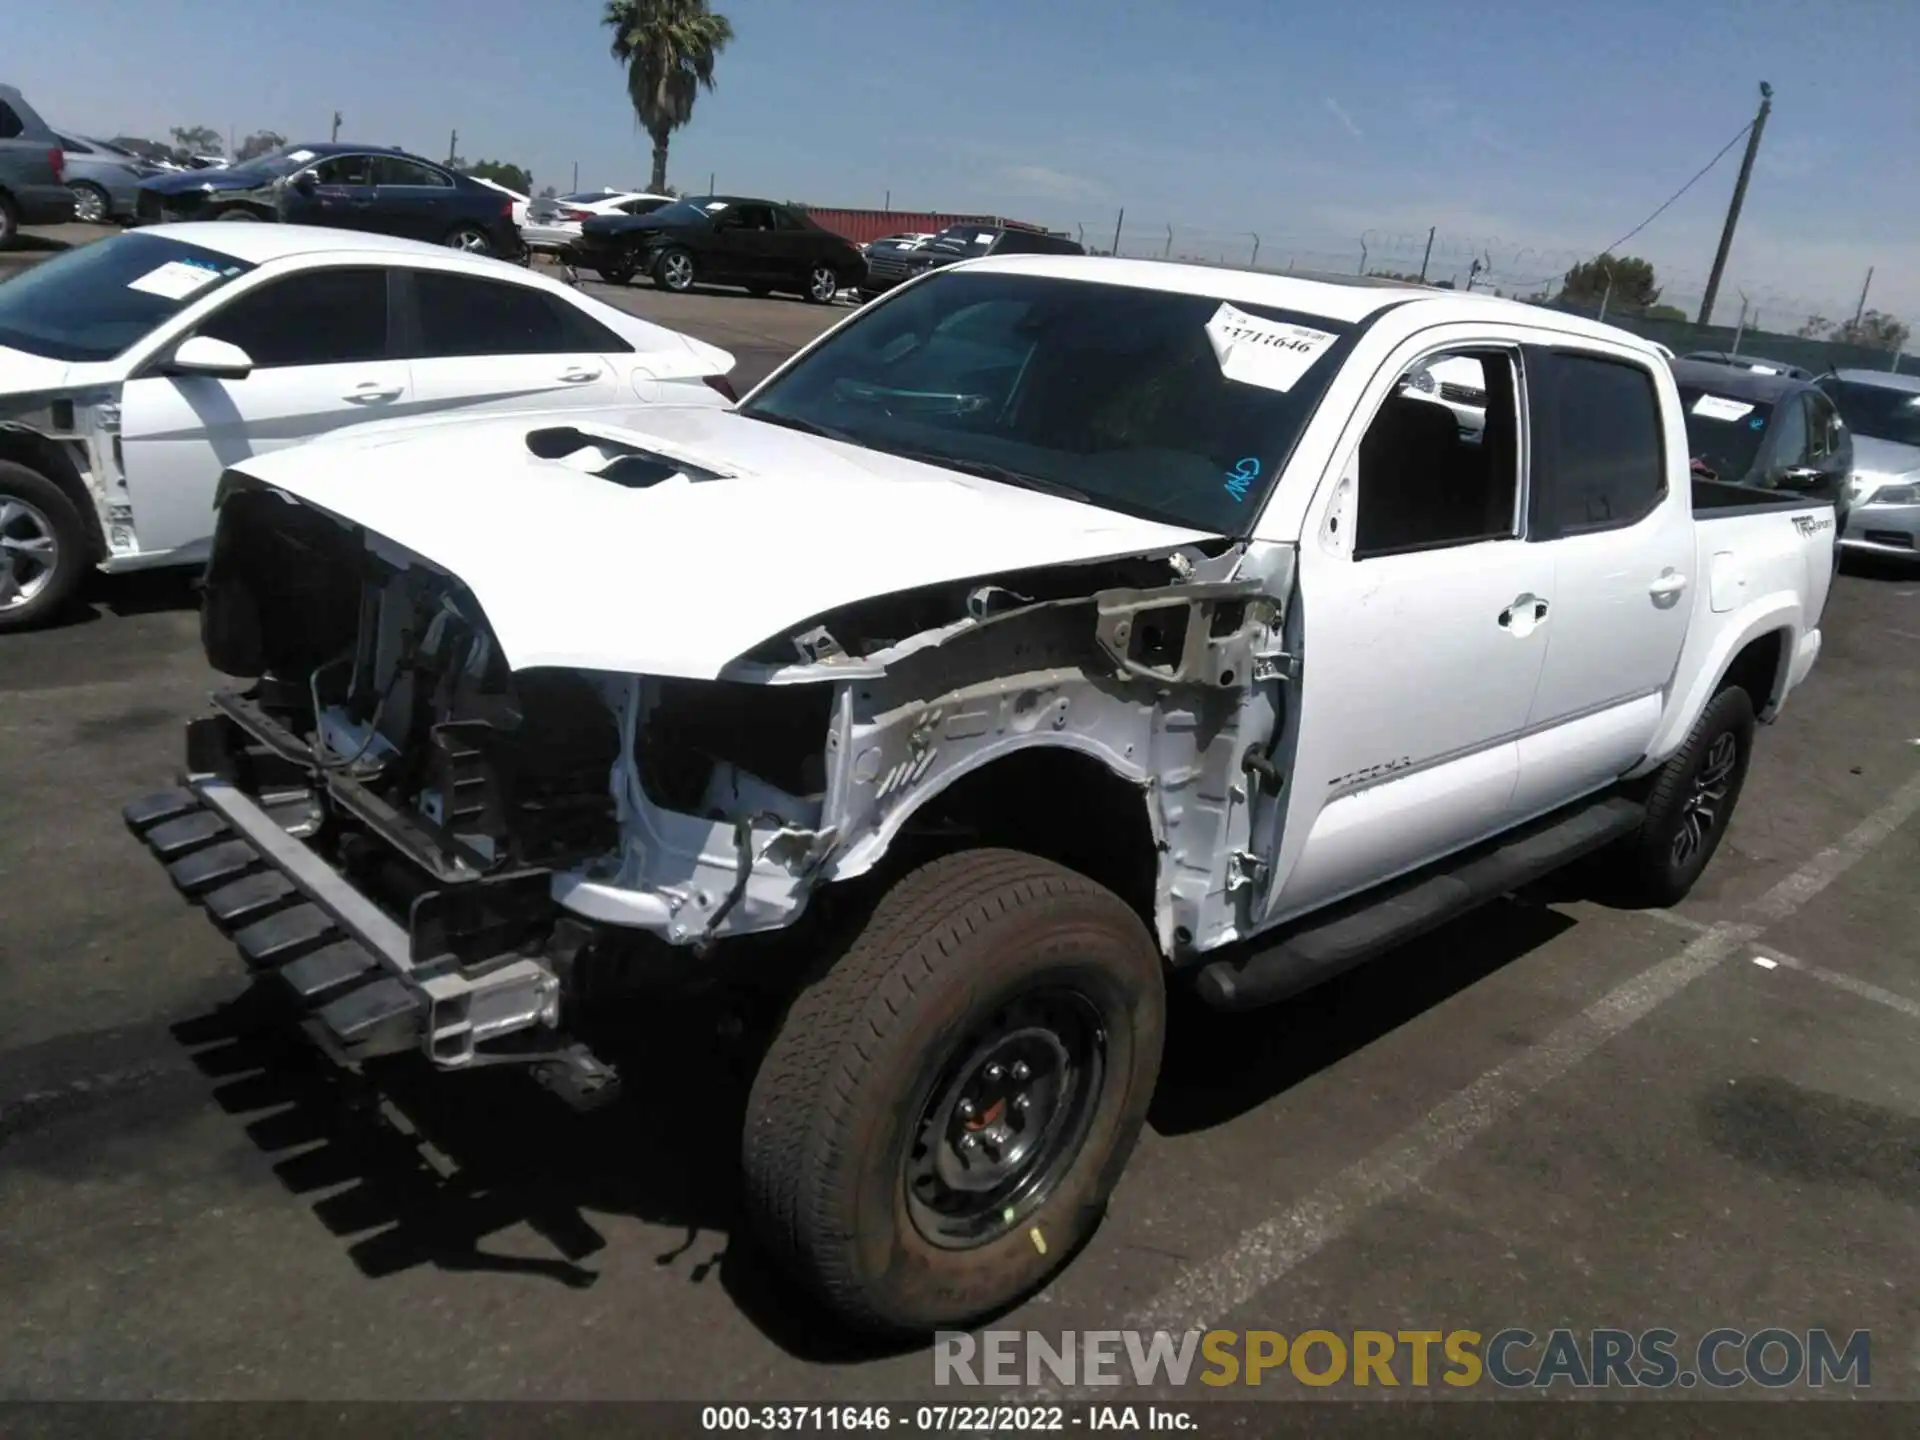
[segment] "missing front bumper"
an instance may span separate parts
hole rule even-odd
[[[530,933],[529,917],[550,909],[544,874],[501,877],[426,889],[412,900],[405,925],[358,888],[307,841],[325,822],[327,801],[319,791],[287,785],[245,787],[237,781],[246,764],[208,764],[208,756],[228,753],[221,735],[262,755],[285,737],[251,736],[228,715],[190,730],[189,752],[197,763],[179,787],[134,801],[122,811],[127,824],[166,868],[175,885],[231,937],[250,970],[277,983],[298,1008],[305,1028],[336,1058],[355,1061],[417,1048],[443,1069],[509,1062],[529,1066],[540,1080],[576,1104],[596,1103],[615,1089],[613,1072],[558,1033],[561,981],[544,961],[519,949]],[[287,756],[268,754],[284,774]]]

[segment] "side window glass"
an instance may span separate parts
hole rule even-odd
[[[447,177],[424,164],[400,157],[382,156],[374,159],[374,184],[384,186],[447,187],[451,183]]]
[[[1507,351],[1493,349],[1451,351],[1424,358],[1406,371],[1370,423],[1359,450],[1354,548],[1355,559],[1517,537],[1520,464],[1515,358]]]
[[[1553,357],[1553,382],[1544,403],[1550,408],[1553,437],[1551,511],[1560,533],[1577,533],[1631,525],[1653,512],[1666,493],[1663,434],[1653,377],[1640,366],[1609,359],[1563,353]]]
[[[530,286],[433,271],[414,271],[412,277],[420,330],[417,358],[623,351],[632,348],[567,303]]]
[[[342,269],[310,271],[269,282],[236,298],[197,327],[197,333],[238,345],[261,369],[371,361],[387,358],[387,278],[382,269]]]
[[[11,139],[19,137],[23,133],[24,124],[16,112],[5,101],[0,101],[0,139]]]
[[[317,184],[329,186],[366,186],[372,184],[372,158],[364,155],[338,155],[326,159],[313,166]]]
[[[1774,473],[1805,464],[1809,456],[1810,436],[1805,407],[1797,397],[1792,402],[1777,407],[1777,424],[1769,470]]]

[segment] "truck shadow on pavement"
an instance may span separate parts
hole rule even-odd
[[[238,1118],[287,1191],[305,1200],[365,1276],[376,1280],[428,1264],[446,1272],[516,1273],[584,1291],[601,1282],[608,1240],[591,1215],[629,1217],[682,1232],[650,1260],[693,1284],[719,1283],[746,1318],[791,1356],[816,1363],[856,1363],[902,1352],[847,1334],[784,1278],[741,1226],[737,1151],[757,1049],[725,1037],[725,1012],[634,1006],[602,1052],[628,1076],[625,1094],[599,1111],[575,1114],[510,1068],[450,1076],[431,1072],[411,1056],[388,1061],[364,1078],[340,1070],[286,1025],[277,994],[256,986],[225,1005],[172,1027],[224,1111]],[[1293,1002],[1243,1015],[1219,1015],[1176,996],[1166,1064],[1149,1122],[1163,1134],[1179,1135],[1221,1123],[1268,1101],[1575,924],[1552,911],[1510,904],[1491,907]]]

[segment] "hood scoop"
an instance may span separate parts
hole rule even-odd
[[[732,478],[732,472],[717,470],[668,453],[605,434],[595,434],[573,426],[534,429],[526,437],[527,450],[537,458],[557,463],[629,489],[646,489],[677,477],[696,483]]]

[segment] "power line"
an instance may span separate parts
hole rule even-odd
[[[1698,172],[1642,222],[1617,240],[1596,254],[1609,254],[1641,232],[1710,171],[1737,144],[1744,138],[1753,127],[1754,122],[1750,121]]]

